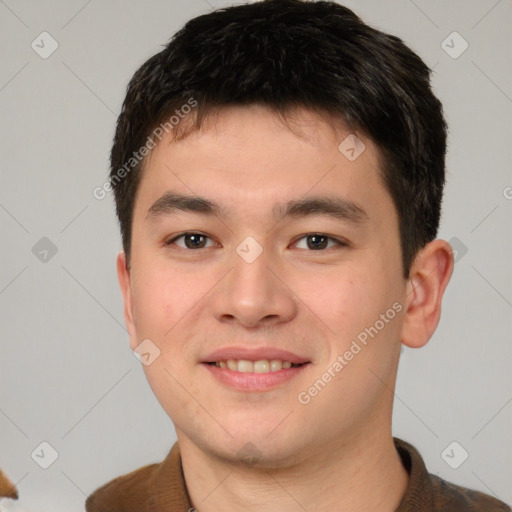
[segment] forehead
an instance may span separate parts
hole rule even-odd
[[[266,107],[254,106],[226,107],[204,120],[200,129],[191,132],[181,139],[165,138],[152,150],[145,163],[138,195],[145,213],[160,196],[170,191],[210,198],[220,205],[233,210],[259,210],[260,215],[275,215],[275,205],[307,196],[341,195],[355,203],[375,201],[377,196],[387,194],[380,175],[379,154],[374,144],[365,136],[353,133],[341,122],[308,110],[298,109],[283,119]]]

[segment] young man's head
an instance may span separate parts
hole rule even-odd
[[[351,11],[335,3],[292,0],[271,0],[224,9],[190,20],[161,52],[149,59],[131,79],[115,136],[111,173],[124,250],[117,261],[132,349],[140,347],[146,358],[144,369],[154,393],[175,424],[179,440],[233,462],[251,450],[262,466],[289,464],[330,447],[349,446],[358,439],[390,434],[392,396],[401,343],[414,347],[425,345],[438,324],[442,295],[452,272],[453,260],[449,244],[435,239],[439,223],[444,177],[446,130],[441,105],[430,89],[427,65],[397,38],[368,27]]]

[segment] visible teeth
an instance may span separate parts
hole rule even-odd
[[[244,360],[238,360],[238,364],[237,371],[240,372],[254,372],[254,364],[252,361]]]
[[[255,362],[254,361],[253,370],[254,372],[259,373],[268,373],[270,370],[270,364],[268,360],[260,360]]]
[[[276,371],[281,370],[283,366],[283,362],[280,360],[271,360],[270,363],[270,370],[272,371]]]
[[[219,361],[215,362],[215,366],[219,368],[226,368],[230,370],[245,373],[266,373],[278,371],[282,369],[288,369],[292,367],[292,363],[289,361],[284,361],[275,359],[271,360],[259,360],[254,362],[247,360],[236,360],[230,359],[226,361]]]

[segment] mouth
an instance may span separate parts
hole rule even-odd
[[[258,349],[248,349],[244,347],[232,347],[219,350],[210,354],[201,364],[213,378],[214,384],[219,384],[228,389],[240,392],[260,392],[271,391],[288,383],[302,373],[312,362],[291,352],[265,347]]]
[[[222,369],[226,369],[232,372],[243,373],[254,373],[261,374],[277,372],[283,370],[287,370],[293,368],[298,368],[310,363],[307,362],[299,363],[294,363],[290,361],[285,361],[278,359],[262,359],[254,361],[243,359],[226,359],[228,360],[212,361],[205,363],[205,364]]]
[[[287,383],[305,371],[311,361],[292,352],[267,345],[251,346],[233,346],[221,348],[207,355],[201,362],[201,366],[207,370],[215,383],[232,390],[243,392],[262,392],[272,390]]]

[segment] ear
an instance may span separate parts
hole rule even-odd
[[[134,350],[137,345],[135,325],[133,319],[133,306],[131,284],[131,277],[130,270],[127,266],[125,251],[121,251],[117,257],[117,271],[118,279],[122,294],[124,306],[124,316],[125,322],[130,338],[130,347]]]
[[[443,240],[434,240],[419,251],[412,266],[407,287],[407,307],[402,330],[401,340],[404,345],[413,348],[423,347],[429,340],[437,327],[440,319],[442,298],[453,271],[454,263],[453,251],[449,243]]]

